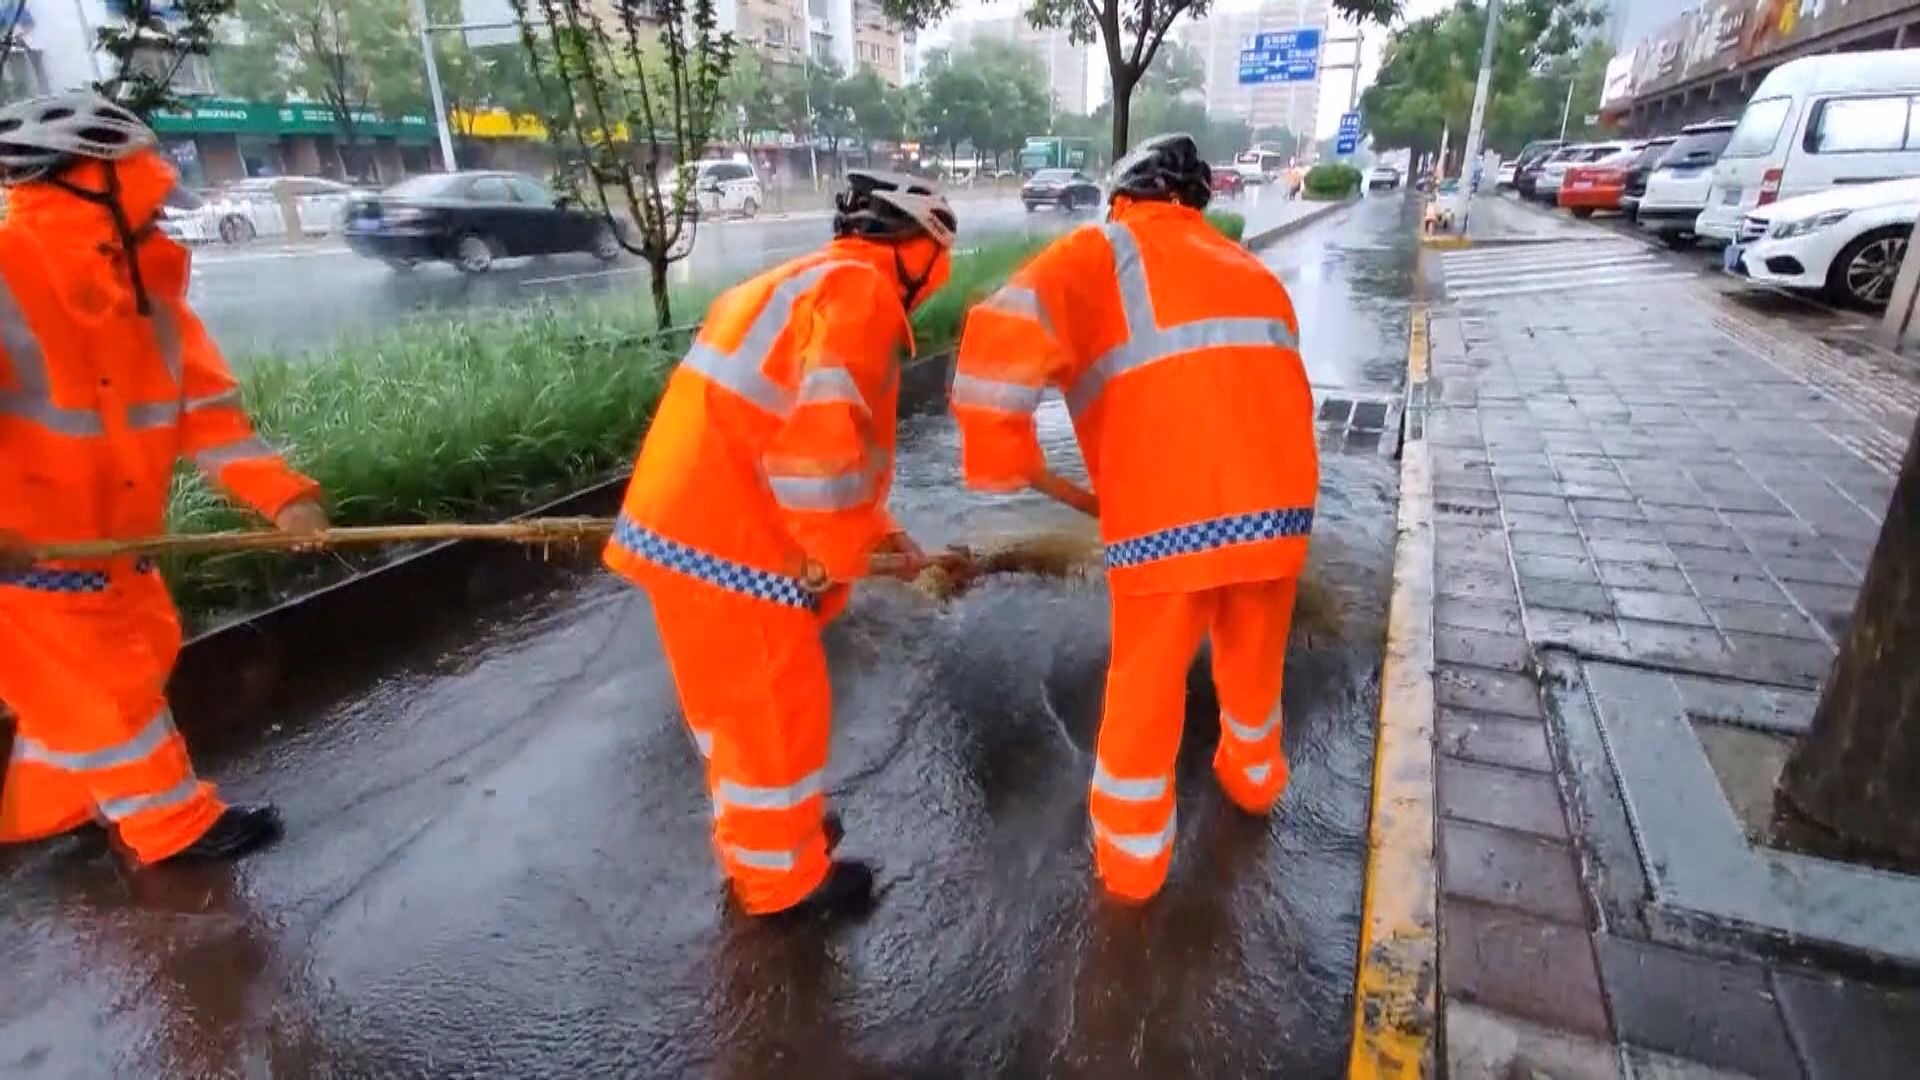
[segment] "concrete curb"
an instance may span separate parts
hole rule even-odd
[[[1345,200],[1327,203],[1304,215],[1259,232],[1249,234],[1243,237],[1243,246],[1250,250],[1256,250],[1319,221],[1337,211],[1351,206],[1360,200],[1357,196]]]
[[[1431,451],[1413,403],[1425,401],[1429,349],[1425,303],[1412,305],[1408,358],[1409,436],[1403,447],[1395,561],[1376,742],[1367,875],[1364,893],[1348,1077],[1423,1080],[1436,1075],[1435,1046],[1438,1028],[1438,941],[1434,739],[1435,727],[1433,612],[1434,550]]]

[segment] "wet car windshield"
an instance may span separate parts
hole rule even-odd
[[[404,198],[437,198],[455,195],[466,178],[458,174],[424,174],[406,180],[387,189],[384,194]]]
[[[1034,181],[1043,182],[1062,183],[1072,180],[1075,174],[1071,170],[1059,169],[1048,169],[1037,172],[1033,177]]]

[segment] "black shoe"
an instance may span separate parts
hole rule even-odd
[[[230,805],[204,834],[193,843],[162,862],[231,861],[241,858],[275,842],[283,833],[283,824],[278,809],[270,804]]]
[[[825,834],[827,851],[830,856],[837,848],[845,836],[845,829],[840,816],[837,812],[827,811],[824,816],[823,829]]]
[[[796,924],[819,920],[860,919],[871,913],[876,903],[874,870],[869,864],[856,860],[836,860],[831,863],[828,875],[817,888],[797,905],[772,914],[768,918],[786,924]]]

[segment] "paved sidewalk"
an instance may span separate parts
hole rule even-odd
[[[1920,970],[1920,882],[1778,851],[1767,844],[1772,784],[1794,736],[1803,731],[1849,616],[1920,398],[1913,364],[1887,354],[1839,353],[1789,322],[1743,310],[1705,284],[1592,238],[1561,232],[1541,243],[1426,254],[1445,292],[1432,302],[1424,432],[1432,458],[1439,948],[1446,1054],[1452,1077],[1870,1077],[1907,1075],[1920,1057],[1920,994],[1909,989]],[[1545,216],[1499,199],[1488,219]],[[1872,965],[1891,986],[1844,977]],[[1611,257],[1625,272],[1593,268]]]

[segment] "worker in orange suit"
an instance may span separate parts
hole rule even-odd
[[[864,575],[875,552],[893,552],[901,575],[916,573],[923,555],[885,510],[892,479],[899,365],[913,346],[908,314],[948,278],[956,218],[946,200],[922,181],[881,172],[854,172],[837,202],[833,239],[825,248],[768,271],[725,293],[710,310],[698,339],[672,377],[640,452],[605,561],[648,592],[688,726],[706,762],[716,851],[738,905],[750,914],[800,917],[862,915],[873,902],[873,870],[863,862],[829,857],[841,834],[838,819],[826,812],[822,778],[827,763],[831,699],[820,628],[845,603],[845,585]]]
[[[1283,668],[1296,583],[1306,557],[1319,479],[1311,391],[1297,348],[1297,319],[1284,286],[1245,250],[1217,233],[1202,217],[1211,193],[1209,169],[1188,135],[1152,139],[1114,167],[1108,220],[1058,239],[968,317],[950,398],[961,430],[963,474],[969,487],[1006,492],[1033,487],[1099,514],[1112,602],[1112,653],[1089,802],[1097,870],[1108,892],[1126,901],[1144,901],[1164,883],[1176,831],[1173,771],[1182,730],[1185,674],[1201,643],[1210,637],[1221,728],[1213,769],[1228,799],[1249,814],[1265,815],[1281,796],[1289,773],[1281,745]],[[1062,391],[1094,489],[1082,494],[1049,470],[1036,437],[1034,413],[1048,387]]]
[[[162,532],[173,467],[181,457],[287,531],[306,534],[327,526],[314,483],[294,472],[254,432],[240,405],[237,383],[185,301],[189,255],[154,226],[177,177],[155,148],[155,135],[131,114],[94,94],[80,93],[15,103],[0,110],[0,176],[10,187],[10,207],[0,230],[0,701],[13,715],[12,738],[0,787],[0,842],[34,841],[98,823],[136,864],[238,857],[278,837],[281,822],[273,806],[226,805],[195,773],[163,692],[182,638],[176,612],[151,560],[131,557],[45,562],[32,555],[42,544],[149,536]]]

